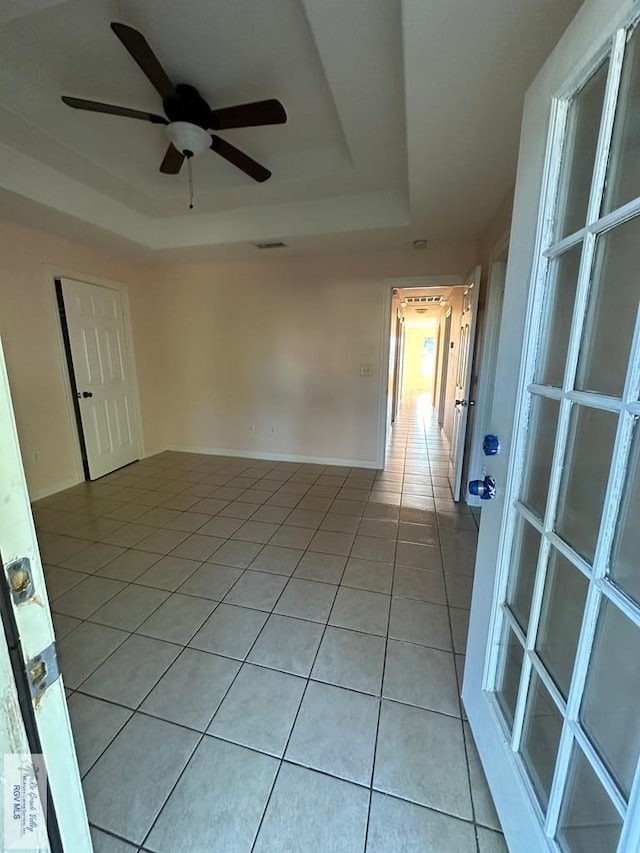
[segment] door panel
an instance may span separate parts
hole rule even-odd
[[[530,178],[541,146],[529,140],[549,103],[549,80],[542,77],[527,101],[512,242],[519,271],[508,270],[505,302],[521,311],[502,322],[499,367],[515,397],[513,434],[502,434],[510,458],[492,461],[500,496],[482,515],[463,697],[510,849],[572,853],[630,853],[640,848],[640,614],[636,533],[638,514],[637,441],[640,402],[640,198],[626,196],[624,209],[609,202],[631,137],[627,128],[640,126],[637,74],[640,31],[634,29],[634,4],[588,1],[558,49],[552,65],[555,91],[567,93],[553,101],[544,172],[536,172],[542,188],[535,247],[531,243],[528,309],[517,296],[526,259],[526,216],[519,206],[538,202]],[[515,373],[516,335],[521,334],[522,365]],[[494,423],[501,423],[501,413],[494,409]]]
[[[480,283],[480,267],[476,267],[467,280],[463,297],[463,303],[460,321],[460,331],[456,372],[455,403],[453,411],[452,436],[449,469],[449,480],[455,502],[460,500],[467,424],[470,399],[473,353]]]
[[[438,416],[438,424],[443,427],[445,417],[446,405],[447,377],[448,377],[451,335],[451,329],[452,319],[451,310],[450,308],[445,316],[443,331],[442,354],[442,359],[440,368],[439,387]]]
[[[121,294],[115,289],[64,279],[62,285],[65,310],[85,444],[91,480],[139,459],[138,429],[129,351]]]
[[[64,850],[80,853],[89,853],[92,849],[74,744],[71,731],[62,676],[56,677],[54,634],[42,567],[24,475],[2,350],[0,345],[0,492],[2,496],[2,510],[0,514],[0,569],[4,570],[7,588],[11,586],[8,575],[11,565],[25,557],[29,562],[32,580],[20,600],[8,595],[7,610],[14,625],[20,642],[16,645],[25,673],[34,670],[34,661],[44,650],[51,650],[51,655],[45,658],[46,688],[32,697],[26,694],[25,703],[39,742],[38,748],[43,754],[50,795],[54,805],[57,826]],[[7,731],[16,733],[11,737],[12,751],[25,745],[19,734],[25,730],[19,715],[26,714],[24,707],[12,709],[15,717]],[[10,699],[5,669],[0,663],[3,678],[2,689],[4,703]],[[22,849],[33,849],[28,838],[27,846]],[[32,738],[31,750],[35,752]]]

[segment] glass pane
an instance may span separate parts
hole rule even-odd
[[[498,678],[496,688],[497,696],[508,723],[512,727],[514,718],[523,658],[523,649],[505,619],[502,635],[500,657],[500,662],[498,668]]]
[[[577,389],[594,391],[608,395],[620,397],[623,391],[630,350],[640,299],[640,278],[637,273],[640,241],[640,217],[636,217],[598,238],[589,298],[589,303],[578,366],[576,385]]]
[[[617,414],[575,405],[571,417],[564,468],[557,508],[556,530],[561,537],[589,562],[593,561],[604,501],[617,425]]]
[[[561,815],[558,836],[564,850],[574,853],[615,853],[622,828],[622,820],[587,760],[575,745],[569,771],[568,784]]]
[[[569,112],[566,139],[566,145],[561,174],[561,194],[559,208],[559,236],[565,236],[574,232],[585,226],[587,209],[598,137],[607,74],[609,65],[608,60],[598,70],[576,96]]]
[[[517,518],[510,564],[510,574],[507,601],[518,623],[526,634],[528,627],[529,617],[538,556],[540,547],[541,537],[537,530],[528,523],[521,515]]]
[[[583,614],[588,587],[588,582],[578,569],[556,550],[552,547],[545,585],[540,622],[536,644],[536,650],[565,699],[567,698]]]
[[[542,808],[546,809],[551,788],[563,722],[560,713],[540,678],[534,673],[532,677],[525,714],[522,747],[522,754],[541,802]]]
[[[541,518],[543,518],[546,505],[559,410],[559,401],[533,396],[529,424],[529,432],[525,473],[522,492],[522,501]]]
[[[640,750],[640,667],[638,663],[640,655],[640,630],[614,605],[604,598],[598,625],[587,678],[581,714],[581,719],[589,735],[625,796],[629,796]]]
[[[549,270],[549,290],[546,302],[545,315],[548,328],[546,338],[542,345],[542,353],[541,362],[538,368],[538,381],[542,384],[562,387],[578,277],[582,246],[582,242],[551,262]]]
[[[637,29],[627,46],[613,136],[605,199],[605,213],[613,210],[640,195],[640,30]]]
[[[638,558],[640,554],[640,526],[638,522],[638,507],[640,507],[640,425],[636,422],[630,456],[627,468],[627,478],[620,506],[610,565],[610,578],[632,597],[640,603],[640,562]]]

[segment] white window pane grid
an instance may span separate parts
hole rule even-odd
[[[539,677],[565,720],[544,827],[551,840],[556,834],[566,788],[572,749],[579,746],[623,820],[629,808],[634,819],[626,822],[618,850],[622,853],[631,838],[640,842],[640,761],[628,805],[582,727],[578,718],[602,595],[619,607],[636,625],[640,625],[640,608],[606,577],[617,513],[624,484],[634,422],[640,414],[640,322],[636,322],[632,353],[622,399],[574,390],[579,351],[588,306],[589,286],[597,236],[640,213],[640,198],[628,203],[621,209],[599,218],[627,33],[620,31],[614,39],[586,227],[552,244],[550,218],[541,216],[536,256],[537,260],[528,318],[534,343],[525,350],[522,374],[526,391],[519,400],[519,422],[527,424],[532,398],[536,395],[561,401],[549,494],[543,523],[521,503],[515,500],[505,515],[499,566],[508,560],[517,516],[522,516],[543,535],[526,638],[505,602],[509,570],[499,573],[494,624],[495,631],[506,621],[525,650],[513,728],[508,733],[513,751],[519,752],[532,670]],[[577,405],[606,410],[618,415],[618,425],[593,567],[573,551],[553,530],[572,407]],[[568,698],[566,703],[535,651],[550,549],[552,545],[590,580]],[[545,285],[550,260],[583,240],[583,247],[567,361],[562,389],[534,384],[533,380],[540,351]],[[510,492],[518,494],[523,475],[527,442],[524,428],[515,443],[512,466],[514,472]],[[548,163],[543,187],[548,211],[553,209],[557,196],[558,164]],[[550,148],[566,127],[567,110],[556,104],[549,139]],[[492,690],[497,656],[488,654],[485,687]]]
[[[585,78],[571,97],[562,150],[562,160],[557,202],[554,209],[555,217],[555,230],[561,238],[571,234],[593,219],[590,213],[594,172],[594,165],[598,160],[598,144],[601,138],[599,131],[610,63],[610,59],[607,54]]]

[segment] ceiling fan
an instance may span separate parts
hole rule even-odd
[[[142,33],[122,23],[112,22],[111,28],[162,98],[165,116],[114,105],[65,96],[61,100],[72,108],[127,117],[165,126],[170,142],[159,171],[166,174],[178,174],[186,158],[190,164],[191,157],[210,149],[258,182],[266,181],[272,174],[269,170],[210,130],[216,131],[236,128],[286,123],[287,119],[285,109],[278,100],[270,99],[225,108],[212,110],[194,86],[183,83],[173,85]]]

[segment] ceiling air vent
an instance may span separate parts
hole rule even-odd
[[[428,296],[409,296],[405,297],[404,301],[409,305],[417,306],[421,305],[438,304],[442,301],[442,296],[438,295],[430,295]]]
[[[255,247],[262,250],[265,249],[271,249],[287,247],[285,243],[281,241],[272,241],[270,242],[266,242],[258,243],[254,244]]]

